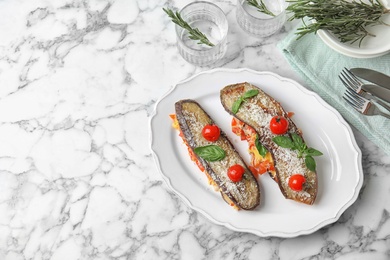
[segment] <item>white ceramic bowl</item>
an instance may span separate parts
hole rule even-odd
[[[319,30],[317,33],[319,37],[323,40],[323,42],[336,51],[347,56],[357,58],[371,58],[381,56],[385,54],[390,52],[390,26],[382,25],[377,25],[366,29],[372,34],[377,35],[374,37],[368,36],[364,38],[360,46],[359,47],[359,42],[352,43],[341,43],[338,38],[331,33],[327,31],[323,30]],[[388,24],[390,24],[390,14],[383,15],[383,21]],[[388,3],[384,5],[388,7]]]

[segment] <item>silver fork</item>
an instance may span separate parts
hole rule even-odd
[[[370,101],[375,101],[373,102],[377,103],[382,106],[389,111],[390,111],[390,106],[385,103],[379,98],[364,90],[363,87],[366,85],[362,82],[346,68],[344,68],[340,74],[339,77],[342,82],[347,88],[352,89],[357,93]]]
[[[348,88],[347,88],[345,94],[344,92],[343,99],[348,103],[356,110],[361,113],[368,116],[379,115],[383,116],[390,119],[390,114],[388,114],[384,113],[377,108],[374,104],[365,98],[359,95],[359,94]]]

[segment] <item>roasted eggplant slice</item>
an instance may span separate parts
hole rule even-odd
[[[221,102],[226,111],[241,121],[255,129],[262,144],[272,155],[273,160],[279,187],[285,198],[290,199],[310,205],[314,203],[317,193],[317,174],[306,166],[305,159],[301,157],[297,151],[289,148],[284,148],[276,144],[273,140],[276,135],[272,133],[269,126],[271,119],[275,116],[282,116],[288,120],[289,124],[287,132],[284,136],[288,137],[295,136],[299,136],[303,144],[305,144],[301,133],[282,106],[273,98],[257,87],[246,82],[227,86],[221,90],[220,95]],[[301,190],[294,190],[289,186],[290,177],[299,174],[304,176],[305,181]],[[242,101],[238,109],[237,100]],[[258,93],[255,95],[249,95],[245,93]],[[242,98],[246,96],[250,96],[250,98]]]
[[[257,207],[260,202],[260,192],[258,182],[228,139],[225,133],[221,129],[219,138],[214,142],[207,141],[202,135],[202,130],[206,125],[215,124],[208,114],[202,108],[196,101],[187,99],[188,100],[181,100],[175,103],[176,116],[184,141],[200,163],[203,165],[206,174],[211,182],[221,194],[223,198],[227,203],[244,210],[251,210]],[[197,155],[195,151],[197,147],[204,147],[210,145],[217,146],[225,150],[225,155],[222,159],[214,161],[207,160]],[[245,170],[241,180],[237,182],[233,182],[227,175],[229,167],[237,164],[241,165]]]

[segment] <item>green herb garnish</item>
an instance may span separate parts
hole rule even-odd
[[[256,89],[252,89],[246,92],[238,99],[234,102],[232,107],[232,111],[235,115],[237,113],[242,103],[246,100],[257,95],[260,92]]]
[[[276,15],[270,11],[269,10],[265,4],[264,4],[263,0],[257,1],[259,0],[247,0],[248,5],[250,5],[256,8],[257,8],[258,11],[269,15],[275,17]]]
[[[200,32],[198,28],[192,28],[188,23],[183,20],[179,12],[178,11],[174,12],[170,9],[167,9],[163,8],[164,12],[171,18],[174,23],[181,27],[189,32],[189,38],[193,40],[199,40],[198,44],[204,44],[212,47],[214,44],[210,42],[206,36],[201,32]]]
[[[298,39],[309,33],[315,33],[320,29],[326,30],[334,34],[343,43],[348,42],[353,43],[359,40],[359,47],[363,39],[367,36],[376,36],[367,32],[366,27],[380,24],[389,26],[380,19],[383,14],[390,13],[390,9],[386,9],[378,0],[368,0],[369,4],[359,0],[348,1],[344,0],[330,0],[326,1],[322,0],[289,0],[290,5],[285,9],[293,15],[289,19],[289,20],[309,18],[309,24],[304,21],[304,25],[297,30]]]
[[[226,154],[226,152],[220,147],[216,145],[208,145],[204,146],[200,146],[195,148],[194,151],[197,155],[207,161],[208,161],[212,162],[221,160],[225,158]]]
[[[286,148],[299,151],[298,152],[298,157],[300,158],[304,157],[305,159],[305,164],[309,170],[314,171],[315,171],[316,167],[316,164],[314,159],[313,156],[319,156],[323,155],[321,152],[313,148],[308,148],[307,146],[299,135],[295,133],[291,133],[291,139],[290,137],[285,135],[283,136],[277,136],[272,139],[275,143],[281,147]]]
[[[256,134],[255,144],[256,148],[261,156],[264,158],[266,155],[268,151],[261,143],[259,140],[258,134],[257,136]]]

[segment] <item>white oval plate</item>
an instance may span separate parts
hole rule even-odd
[[[268,236],[291,237],[311,233],[337,220],[344,211],[356,200],[363,181],[360,151],[349,126],[335,109],[330,106],[315,93],[307,90],[296,82],[269,72],[258,72],[246,69],[215,69],[198,74],[178,84],[157,102],[155,109],[150,121],[151,130],[150,135],[151,147],[156,164],[168,186],[193,209],[201,213],[214,222],[236,231],[247,232],[264,237]],[[285,199],[281,193],[277,185],[267,174],[260,176],[259,181],[261,189],[261,205],[253,211],[236,211],[225,203],[221,197],[207,182],[207,178],[190,159],[186,148],[178,134],[171,126],[171,120],[168,114],[174,114],[174,103],[181,99],[194,99],[205,109],[231,140],[245,161],[249,162],[246,142],[242,142],[230,130],[231,117],[223,108],[219,99],[219,92],[224,86],[245,81],[249,82],[259,87],[272,96],[283,105],[286,110],[294,112],[293,120],[302,131],[306,142],[311,146],[323,152],[324,156],[316,157],[319,187],[317,199],[314,205],[310,206]]]

